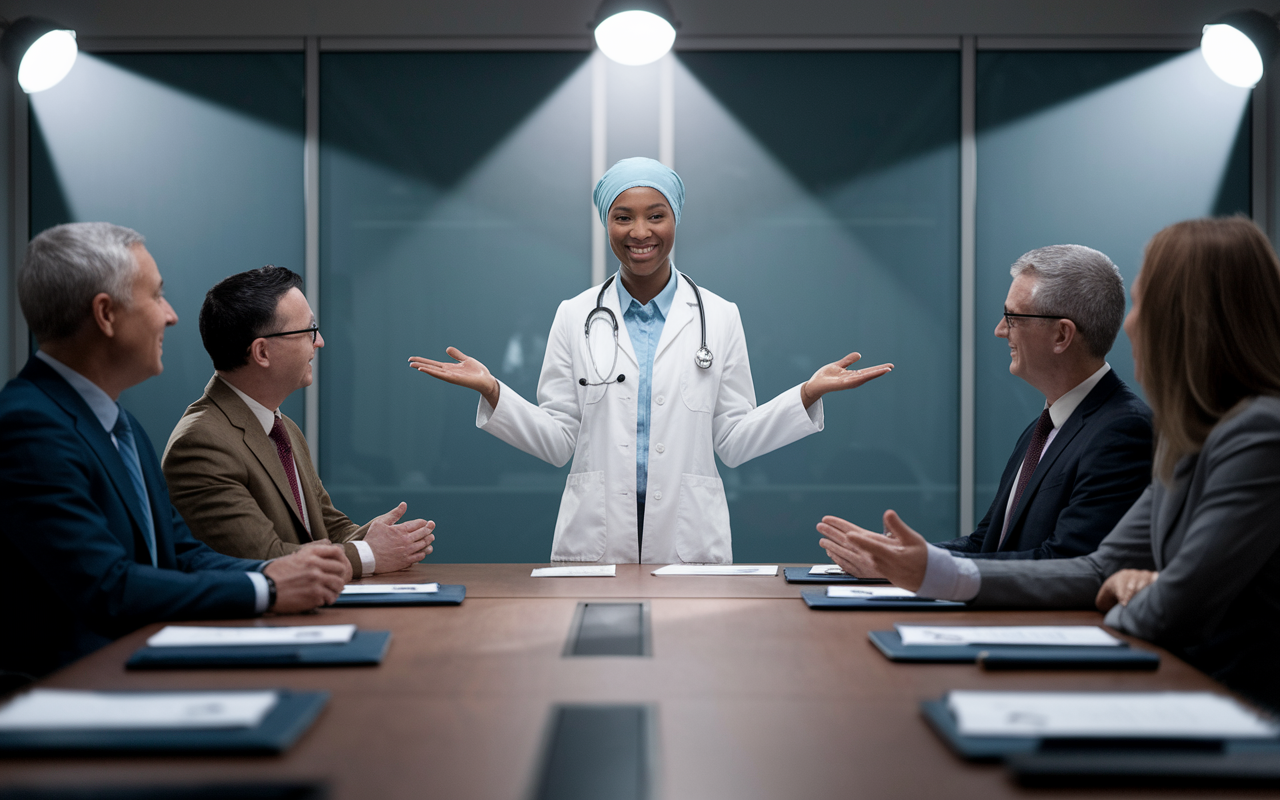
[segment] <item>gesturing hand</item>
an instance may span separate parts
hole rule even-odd
[[[1122,606],[1127,606],[1134,596],[1157,580],[1159,572],[1154,571],[1131,569],[1122,569],[1110,575],[1100,588],[1095,600],[1096,607],[1105,614],[1118,603]]]
[[[272,610],[279,613],[293,613],[310,610],[319,606],[333,603],[341,592],[343,585],[351,576],[350,565],[341,546],[322,542],[315,542],[307,545],[292,554],[270,561],[262,571],[276,583],[277,597]]]
[[[849,574],[861,577],[883,577],[895,585],[915,592],[923,582],[928,560],[927,541],[905,524],[893,510],[884,512],[885,534],[870,532],[838,517],[827,516],[815,527],[824,537],[818,544],[828,551],[829,556]]]
[[[859,353],[854,352],[849,354],[840,360],[821,367],[801,388],[802,400],[806,410],[825,394],[857,387],[871,380],[892,371],[894,365],[889,363],[857,370],[846,369],[862,358]]]
[[[378,573],[402,570],[420,561],[432,551],[434,522],[417,519],[399,522],[408,507],[402,502],[395,508],[372,521],[364,539],[373,551]]]
[[[482,394],[491,407],[496,408],[500,394],[499,384],[484,364],[473,358],[467,356],[455,347],[448,347],[445,352],[458,363],[441,362],[419,357],[409,357],[409,364],[413,369],[453,384],[476,390]]]

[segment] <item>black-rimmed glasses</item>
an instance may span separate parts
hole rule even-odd
[[[1009,329],[1013,329],[1015,325],[1013,320],[1018,318],[1058,320],[1059,319],[1070,319],[1059,315],[1049,315],[1021,314],[1009,312],[1006,309],[1003,313],[1004,320]]]
[[[305,333],[310,333],[312,343],[315,344],[319,329],[318,324],[313,324],[312,326],[304,329],[294,330],[262,335],[258,338],[272,338],[298,334]]]

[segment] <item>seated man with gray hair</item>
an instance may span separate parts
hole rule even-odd
[[[971,535],[930,546],[923,596],[950,596],[929,592],[940,585],[951,586],[969,571],[951,556],[975,559],[1028,559],[1069,558],[1092,553],[1150,483],[1153,446],[1150,408],[1117,377],[1105,360],[1124,319],[1125,297],[1122,278],[1112,261],[1101,252],[1079,245],[1058,245],[1033,250],[1020,257],[1010,269],[1013,280],[995,336],[1008,340],[1012,372],[1045,396],[1043,412],[1023,432],[1008,461],[991,508]],[[817,527],[825,535],[850,532],[856,526],[829,515]]]
[[[0,392],[0,551],[6,574],[0,585],[0,677],[7,683],[40,677],[140,627],[158,621],[248,617],[271,610],[295,614],[334,601],[351,571],[341,548],[325,542],[268,562],[223,556],[195,539],[171,503],[156,452],[138,420],[116,402],[123,391],[161,373],[165,329],[179,320],[164,296],[162,276],[137,231],[106,223],[72,223],[48,229],[31,241],[16,279],[21,308],[41,348]]]

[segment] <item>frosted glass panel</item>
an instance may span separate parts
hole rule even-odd
[[[850,351],[859,350],[868,364],[894,362],[897,371],[859,389],[826,398],[826,430],[732,470],[721,467],[729,496],[736,561],[823,561],[814,526],[823,514],[837,514],[879,531],[882,511],[891,507],[932,540],[953,537],[957,526],[958,400],[958,219],[959,57],[950,53],[682,53],[675,74],[675,164],[689,192],[674,257],[679,268],[741,308],[758,401],[763,403]]]
[[[321,463],[324,480],[338,507],[361,521],[406,500],[411,514],[438,522],[435,562],[546,561],[567,468],[556,469],[474,428],[478,394],[422,375],[406,367],[410,354],[441,358],[450,344],[476,357],[525,398],[534,399],[548,331],[558,303],[589,287],[591,235],[590,76],[586,53],[334,54],[322,59],[322,321],[328,346],[321,352]]]
[[[110,221],[142,232],[164,278],[166,294],[180,321],[165,334],[164,373],[124,393],[121,400],[140,420],[159,452],[185,408],[199,397],[214,369],[199,339],[197,316],[206,291],[224,276],[270,263],[303,272],[303,60],[301,54],[144,54],[94,55],[81,53],[74,70],[56,87],[31,96],[31,234],[67,221]],[[300,424],[304,424],[301,392],[282,408]]]
[[[1038,417],[1045,398],[1009,372],[1008,344],[993,335],[1010,282],[1008,266],[1025,251],[1050,244],[1077,243],[1106,252],[1119,267],[1129,287],[1140,266],[1143,246],[1162,227],[1188,217],[1249,212],[1249,91],[1228,86],[1210,73],[1198,51],[1183,53],[1066,52],[979,52],[977,93],[978,155],[976,357],[976,461],[975,514],[980,519],[992,501],[998,480],[1021,431]],[[1129,343],[1122,331],[1108,359],[1120,377],[1136,390]]]

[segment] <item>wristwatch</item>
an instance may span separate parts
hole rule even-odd
[[[277,600],[277,588],[276,584],[272,578],[264,573],[263,576],[266,580],[268,589],[268,603],[266,609],[268,611],[272,610]]]

